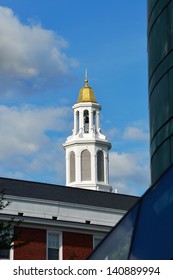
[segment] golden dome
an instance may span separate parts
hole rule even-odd
[[[81,88],[79,92],[79,96],[77,102],[77,103],[84,102],[90,102],[97,103],[96,98],[95,100],[94,92],[92,88],[88,86],[88,80],[86,76],[85,81],[85,85]]]

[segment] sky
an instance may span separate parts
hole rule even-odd
[[[146,0],[123,1],[107,0],[34,0],[0,0],[0,151],[0,176],[61,185],[65,185],[65,152],[62,145],[72,133],[73,125],[73,115],[72,106],[76,103],[80,89],[84,84],[85,70],[88,70],[89,85],[93,88],[97,102],[102,106],[101,117],[101,128],[113,146],[110,152],[110,185],[119,193],[134,195],[141,195],[150,185],[148,102],[147,48],[146,35]]]

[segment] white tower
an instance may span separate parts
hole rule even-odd
[[[101,106],[97,102],[95,98],[94,93],[92,88],[88,86],[88,80],[86,72],[85,85],[80,90],[78,99],[76,104],[72,107],[74,112],[74,125],[73,134],[69,136],[63,146],[66,152],[66,185],[68,186],[110,192],[112,189],[109,183],[109,156],[108,152],[111,147],[111,145],[107,140],[105,135],[101,132],[100,125],[100,114]]]

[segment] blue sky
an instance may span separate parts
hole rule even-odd
[[[86,1],[74,0],[38,0],[34,1],[26,0],[0,0],[0,115],[1,119],[0,136],[0,176],[65,185],[65,155],[62,144],[71,133],[73,126],[73,113],[71,108],[77,100],[79,90],[84,84],[85,69],[88,68],[89,85],[93,88],[97,100],[102,107],[101,116],[101,127],[112,144],[112,148],[110,152],[110,184],[121,193],[140,195],[150,186],[149,161],[149,138],[148,119],[147,68],[146,17],[146,0],[121,1],[109,0],[90,0]]]

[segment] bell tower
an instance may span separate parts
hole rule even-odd
[[[81,188],[93,190],[105,191],[110,192],[112,189],[109,183],[109,150],[111,146],[106,137],[102,132],[100,126],[100,114],[101,106],[97,102],[94,93],[93,89],[88,85],[88,78],[86,73],[84,86],[80,90],[78,99],[75,105],[72,107],[74,112],[74,127],[72,135],[68,137],[66,141],[63,145],[66,152],[66,185],[68,186]]]

